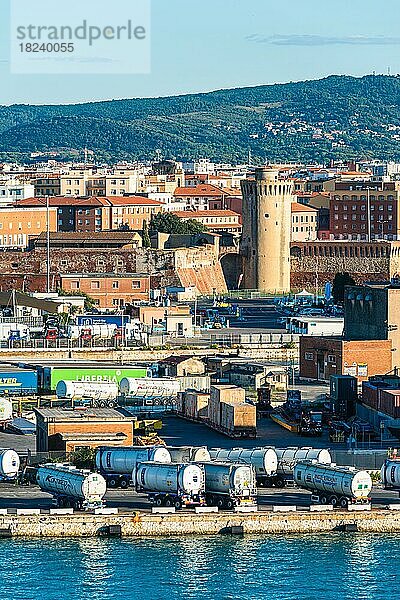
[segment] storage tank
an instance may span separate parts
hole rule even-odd
[[[210,455],[213,460],[240,463],[244,463],[252,465],[255,469],[257,476],[270,476],[276,473],[278,460],[277,455],[274,448],[267,448],[244,449],[244,448],[225,449],[215,448],[210,450]]]
[[[171,456],[171,462],[176,463],[195,462],[211,461],[210,453],[206,446],[196,447],[187,446],[175,447],[169,447],[168,445],[167,449]]]
[[[158,463],[171,463],[171,456],[168,450],[163,446],[138,446],[136,447],[98,447],[96,454],[96,467],[102,473],[110,473],[128,475],[130,476],[137,463],[150,461]]]
[[[381,468],[381,480],[384,485],[386,489],[394,488],[396,489],[400,489],[400,460],[387,459],[384,463]]]
[[[315,460],[320,463],[325,464],[332,464],[332,458],[328,449],[317,449],[309,447],[289,447],[287,448],[275,448],[278,461],[277,472],[281,475],[292,478],[293,474],[293,469],[298,460]]]
[[[115,400],[118,395],[118,386],[116,383],[106,382],[95,382],[73,381],[68,381],[62,380],[57,383],[56,392],[58,398],[67,398],[73,400],[87,398],[100,401],[104,401]]]
[[[331,502],[333,504],[340,503],[343,507],[345,504],[345,499],[349,499],[358,501],[367,500],[372,488],[372,481],[368,471],[358,471],[352,467],[348,467],[338,466],[333,464],[329,465],[322,464],[309,460],[304,460],[296,463],[294,470],[294,478],[295,484],[299,487],[310,491],[314,493],[319,492],[320,500],[323,503]]]
[[[46,464],[38,468],[37,473],[37,482],[42,490],[58,496],[63,496],[83,501],[86,506],[101,504],[106,491],[106,483],[103,477],[97,473],[91,473],[88,471],[80,470],[73,466],[53,464]]]
[[[157,464],[153,462],[140,462],[133,471],[132,476],[136,489],[151,492],[169,493],[178,495],[197,496],[204,492],[205,484],[204,469],[200,466],[196,464],[178,464],[174,463],[166,464]]]
[[[176,397],[180,391],[180,384],[176,379],[162,378],[132,378],[128,377],[122,379],[120,383],[120,393],[126,397],[144,398],[148,399],[155,398],[165,398]]]
[[[206,492],[223,494],[231,496],[246,497],[252,496],[256,490],[256,482],[254,469],[251,465],[217,462],[205,462],[201,463],[205,468],[206,485]]]
[[[0,449],[0,476],[6,478],[11,479],[17,477],[20,466],[20,461],[19,456],[14,450],[10,449]]]

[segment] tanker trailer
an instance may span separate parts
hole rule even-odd
[[[386,459],[383,464],[381,468],[381,480],[383,484],[385,489],[391,489],[400,490],[400,460],[392,459]]]
[[[152,401],[157,405],[165,404],[167,401],[176,400],[178,394],[181,390],[180,383],[176,379],[170,378],[132,378],[128,377],[122,379],[120,383],[120,391],[122,398],[124,398],[125,404],[129,406],[130,402],[134,400]]]
[[[256,483],[256,474],[253,466],[245,464],[240,464],[228,462],[206,462],[198,464],[203,465],[205,470],[206,492],[206,501],[208,506],[217,506],[221,508],[231,509],[235,506],[246,505],[256,505],[256,498],[257,494]]]
[[[0,478],[6,480],[15,479],[18,474],[20,466],[20,459],[18,454],[14,450],[13,449],[0,449]]]
[[[215,448],[210,450],[210,455],[213,460],[248,464],[254,467],[256,474],[257,485],[268,487],[275,485],[281,488],[281,478],[277,474],[277,456],[274,448],[268,447],[261,448],[247,449],[241,448],[227,449]]]
[[[288,447],[286,448],[275,448],[278,460],[277,472],[280,479],[278,487],[283,487],[287,481],[293,481],[293,471],[296,464],[299,460],[315,460],[320,463],[325,464],[332,464],[332,458],[328,449],[317,449],[310,447]]]
[[[60,399],[67,399],[76,402],[82,401],[84,404],[87,400],[92,407],[112,407],[116,406],[118,393],[118,387],[117,383],[105,382],[66,381],[62,380],[57,383],[56,390],[57,397]]]
[[[96,451],[96,468],[106,480],[107,486],[113,488],[117,487],[126,488],[132,482],[131,477],[133,471],[139,462],[171,463],[171,457],[169,451],[163,446],[133,446],[131,447],[99,447]]]
[[[294,480],[296,485],[301,488],[311,492],[311,501],[322,504],[330,504],[336,507],[346,508],[349,504],[365,504],[370,503],[370,499],[369,495],[372,488],[372,481],[370,475],[365,471],[358,471],[353,467],[344,467],[342,466],[322,464],[312,460],[305,460],[297,462],[294,468]]]
[[[132,479],[134,482],[136,491],[141,492],[146,492],[150,501],[157,506],[161,506],[174,507],[179,510],[183,505],[187,506],[192,505],[201,505],[205,503],[205,478],[204,469],[201,465],[195,464],[160,463],[150,462],[139,462],[132,473]]]
[[[211,460],[210,454],[206,446],[197,447],[187,446],[173,447],[168,446],[166,447],[169,452],[171,456],[171,462],[176,463],[202,462]]]
[[[72,465],[52,464],[46,464],[38,467],[36,477],[37,483],[42,490],[53,495],[53,502],[56,507],[72,507],[78,510],[86,510],[104,507],[104,503],[103,499],[106,492],[106,482],[100,474],[78,469]]]

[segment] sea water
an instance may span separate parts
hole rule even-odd
[[[237,536],[125,539],[24,539],[0,540],[0,600],[176,600],[180,599],[207,600],[395,600],[400,599],[400,560],[399,553],[400,535],[368,535],[355,533],[295,536]]]

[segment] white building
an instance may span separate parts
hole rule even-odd
[[[4,180],[0,182],[0,205],[4,206],[11,205],[16,201],[35,196],[35,189],[33,184],[22,183],[14,180]]]

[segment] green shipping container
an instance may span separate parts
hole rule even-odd
[[[62,380],[66,381],[107,382],[120,383],[121,379],[126,377],[139,378],[151,376],[151,371],[144,367],[87,367],[67,368],[49,367],[45,369],[44,378],[45,389],[48,391],[55,391],[58,382]]]

